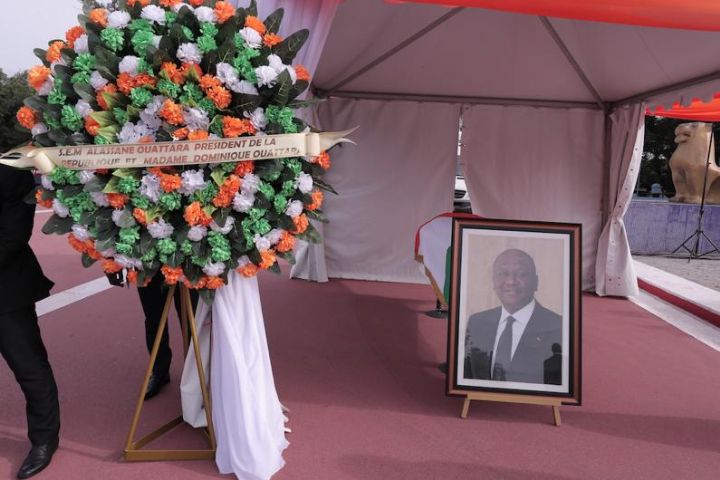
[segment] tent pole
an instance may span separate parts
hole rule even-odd
[[[612,155],[611,153],[612,137],[612,130],[611,111],[607,109],[604,114],[604,131],[603,154],[603,167],[602,220],[601,225],[605,226],[609,218],[610,212],[610,194],[609,190]]]
[[[377,58],[351,74],[326,91],[328,96],[345,85],[373,68],[404,49],[436,28],[465,9],[465,7],[455,7],[447,13],[434,21],[402,42],[381,55]]]

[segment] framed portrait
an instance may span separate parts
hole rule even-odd
[[[579,406],[581,396],[581,225],[575,224],[479,219],[455,219],[453,223],[451,282],[449,308],[447,392],[451,395],[481,395],[489,400],[520,399],[541,403],[543,398]]]

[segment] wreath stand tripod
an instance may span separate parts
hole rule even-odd
[[[135,437],[145,399],[145,394],[156,359],[163,334],[167,326],[167,322],[177,285],[172,285],[169,289],[165,302],[158,330],[150,356],[149,362],[140,392],[124,451],[124,460],[129,461],[152,461],[165,460],[169,461],[186,460],[211,460],[215,458],[216,444],[216,439],[212,421],[211,403],[204,372],[190,294],[186,286],[180,284],[181,304],[180,314],[182,329],[184,353],[186,358],[191,341],[194,349],[196,364],[207,423],[207,428],[204,432],[209,445],[209,449],[179,450],[142,450],[143,447],[183,423],[182,415],[161,426],[152,432],[135,441]]]
[[[715,125],[711,124],[710,140],[707,153],[705,166],[703,187],[696,231],[683,241],[677,248],[672,251],[673,254],[682,249],[686,250],[689,254],[688,258],[688,262],[693,259],[697,259],[716,252],[720,252],[718,246],[704,233],[703,226],[703,219],[706,195],[708,174],[711,160],[710,155],[714,143],[715,133]],[[701,238],[704,238],[713,248],[700,254],[699,250]],[[687,246],[692,241],[692,248]]]

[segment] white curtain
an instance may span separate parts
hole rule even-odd
[[[333,165],[326,178],[340,195],[326,195],[325,211],[330,223],[325,226],[324,244],[328,273],[331,277],[423,283],[427,282],[414,259],[414,239],[417,228],[437,214],[452,210],[453,187],[456,156],[459,107],[455,105],[397,101],[350,100],[337,98],[321,104],[318,111],[321,123],[327,129],[337,130],[357,126],[361,127],[352,137],[358,145],[344,145],[333,150],[331,156]]]
[[[594,284],[594,269],[597,243],[601,227],[601,210],[603,163],[603,115],[600,111],[585,109],[562,109],[525,106],[499,106],[479,105],[466,108],[464,115],[462,162],[474,214],[494,218],[581,223],[583,228],[583,289],[590,289]]]
[[[599,241],[596,268],[596,291],[597,295],[629,296],[638,294],[637,280],[634,269],[623,218],[629,206],[638,174],[642,155],[644,138],[644,118],[645,104],[636,104],[620,108],[611,114],[611,138],[610,179],[608,195],[609,201],[609,216]]]

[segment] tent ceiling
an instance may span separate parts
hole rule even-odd
[[[395,5],[379,0],[347,0],[339,5],[314,82],[317,89],[328,91],[347,79],[340,91],[484,98],[523,99],[594,103],[596,99],[555,42],[540,18],[535,16],[472,8],[452,10],[442,6],[411,3]],[[604,102],[613,102],[694,78],[720,71],[720,33],[656,28],[551,18],[549,22]],[[449,17],[437,26],[371,69],[353,78],[353,74],[444,16]]]

